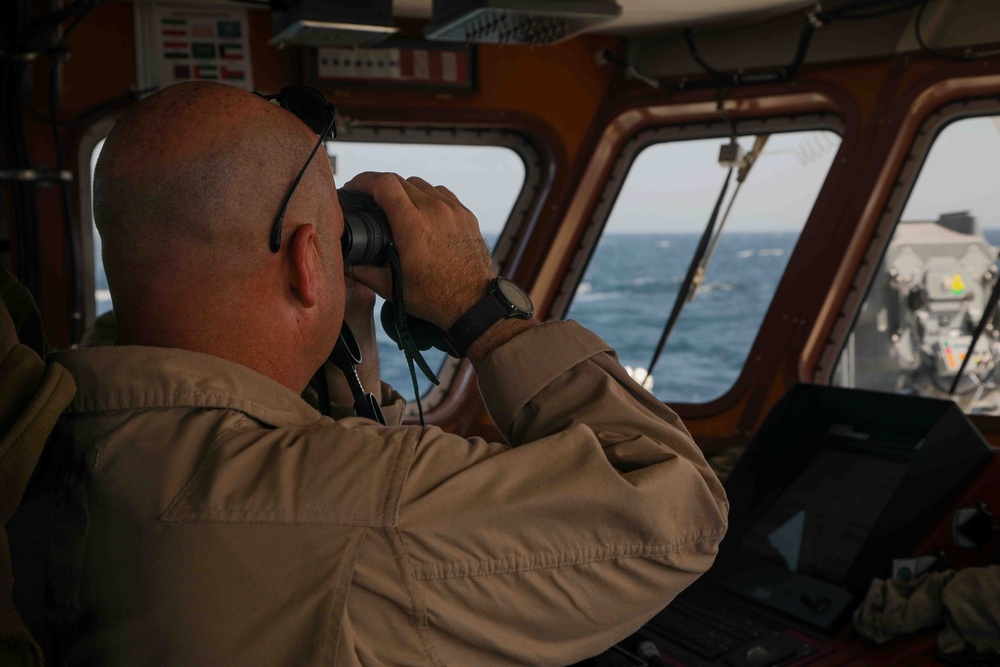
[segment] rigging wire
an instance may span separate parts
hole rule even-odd
[[[920,30],[920,22],[924,9],[930,0],[857,0],[832,10],[823,10],[819,1],[813,10],[806,12],[804,24],[800,32],[794,56],[788,64],[770,72],[748,74],[742,71],[726,72],[714,67],[703,57],[696,44],[693,29],[687,28],[682,33],[686,48],[693,61],[712,78],[693,82],[683,79],[678,83],[670,83],[643,75],[633,77],[643,81],[655,88],[664,88],[678,92],[726,86],[738,86],[754,84],[786,82],[795,78],[803,65],[816,30],[838,21],[855,21],[875,19],[918,8],[916,15],[916,33],[918,43],[923,51],[930,55],[947,59],[966,61],[999,53],[995,52],[974,54],[967,52],[964,57],[948,56],[937,52],[927,46]],[[628,73],[637,73],[635,67],[625,59],[606,49],[602,54],[603,59],[618,65]]]
[[[982,316],[973,334],[964,357],[948,391],[948,397],[953,396],[968,364],[974,352],[975,347],[993,316],[1000,298],[1000,267],[995,266],[994,271],[996,278],[988,300],[984,308]]]
[[[704,279],[734,204],[749,172],[762,152],[769,136],[765,134],[756,136],[754,147],[742,160],[737,170],[736,187],[717,226],[716,221],[730,182],[733,168],[730,168],[724,185],[705,231],[692,259],[691,267],[680,289],[647,371],[647,377],[652,377],[653,368],[658,360],[686,304],[693,301]],[[725,115],[720,104],[720,113],[725,119],[729,120]],[[733,140],[735,143],[735,126],[733,126]]]
[[[730,167],[727,172],[724,182],[711,215],[701,237],[686,274],[685,278],[678,291],[670,314],[667,320],[647,369],[647,376],[652,377],[654,369],[687,301],[688,294],[693,284],[696,274],[714,231],[720,210],[728,190],[734,169]]]
[[[826,11],[816,11],[817,17],[827,23],[838,20],[863,20],[879,18],[910,9],[927,1],[925,0],[884,0],[880,2],[872,2],[868,0],[856,0],[834,10]]]
[[[795,54],[792,60],[788,65],[773,72],[761,74],[746,74],[741,71],[728,74],[709,65],[702,57],[695,44],[692,29],[685,29],[683,33],[688,53],[697,64],[707,73],[712,75],[713,79],[705,82],[685,83],[678,85],[679,90],[689,90],[697,88],[714,87],[725,85],[739,86],[751,83],[762,83],[788,81],[796,76],[804,61],[813,35],[818,25],[807,14],[797,45]]]
[[[699,265],[695,278],[687,297],[687,302],[693,301],[703,281],[733,207],[734,203],[738,199],[742,186],[752,167],[761,153],[770,135],[765,134],[756,136],[754,145],[750,152],[744,157],[738,170],[736,180],[736,188],[729,201],[712,239]]]

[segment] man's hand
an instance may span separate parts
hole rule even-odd
[[[396,174],[364,172],[344,186],[371,195],[386,214],[400,255],[406,310],[409,314],[428,321],[447,331],[460,317],[485,296],[490,283],[496,276],[491,257],[474,215],[445,187],[432,185],[415,176],[405,180]],[[475,364],[490,351],[532,324],[507,321],[492,327],[468,352]],[[359,266],[352,271],[354,279],[367,285],[386,298],[391,299],[391,277],[388,269]]]

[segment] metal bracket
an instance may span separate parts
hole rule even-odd
[[[827,23],[819,16],[823,13],[822,2],[816,2],[814,9],[806,13],[806,18],[813,28],[818,29],[824,27]]]
[[[39,167],[34,169],[30,168],[26,169],[0,169],[0,181],[8,181],[38,183],[43,184],[61,182],[71,182],[75,179],[71,170],[59,170],[48,167]]]

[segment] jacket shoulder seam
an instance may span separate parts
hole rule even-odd
[[[399,510],[404,484],[409,475],[419,440],[408,440],[408,447],[401,448],[392,471],[393,482],[387,495],[384,509],[388,526],[386,532],[394,554],[394,561],[400,581],[409,601],[410,609],[410,622],[424,651],[432,665],[440,666],[444,664],[435,651],[430,634],[430,625],[426,605],[416,584],[420,580],[402,532],[399,527]]]
[[[596,562],[637,558],[667,557],[706,542],[716,542],[724,536],[725,528],[711,531],[700,531],[683,536],[668,544],[618,543],[599,548],[588,548],[557,552],[524,554],[503,558],[437,563],[415,568],[415,578],[421,581],[474,577],[518,573],[582,565]]]

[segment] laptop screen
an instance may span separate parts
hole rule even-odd
[[[760,427],[725,484],[731,505],[729,530],[707,581],[773,610],[828,630],[838,626],[864,595],[874,577],[890,576],[893,559],[910,557],[928,531],[944,517],[949,505],[994,454],[973,424],[952,401],[803,384],[790,389]]]
[[[857,451],[822,450],[815,459],[763,514],[742,540],[742,548],[781,565],[790,571],[809,574],[834,582],[843,581],[907,470],[907,463],[859,455]]]

